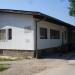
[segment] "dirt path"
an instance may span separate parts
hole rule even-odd
[[[39,73],[33,75],[75,75],[75,60],[65,60],[66,62],[65,63],[60,65],[60,63],[58,67],[51,68],[47,68],[47,69]]]
[[[49,68],[39,73],[33,75],[75,75],[75,64],[67,64],[69,63],[61,65],[58,67],[50,69],[52,68]],[[74,61],[75,61],[75,60],[74,59]]]
[[[37,74],[42,72],[48,69],[52,69],[57,68],[62,65],[67,63],[66,62],[65,60],[55,59],[39,59],[41,60],[37,59],[25,60],[27,59],[23,60],[17,61],[3,62],[0,62],[0,63],[4,63],[11,64],[11,68],[5,71],[1,72],[0,71],[0,75],[32,75],[37,73]]]

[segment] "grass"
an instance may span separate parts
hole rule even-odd
[[[9,68],[9,64],[0,64],[0,72],[1,72],[8,69]]]
[[[16,61],[12,59],[0,58],[0,61]]]
[[[18,57],[14,57],[6,56],[0,56],[0,61],[14,61],[20,59]]]

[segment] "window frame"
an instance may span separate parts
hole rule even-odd
[[[60,39],[60,31],[59,30],[51,29],[50,30],[50,39]]]
[[[0,54],[3,54],[3,50],[0,50]]]
[[[1,35],[0,40],[1,41],[6,40],[6,29],[0,29],[0,37]]]
[[[12,40],[12,29],[10,27],[8,30],[8,40]]]
[[[48,37],[48,29],[43,27],[40,27],[40,39],[47,39]]]
[[[64,31],[64,35],[66,41],[67,39],[67,31]]]

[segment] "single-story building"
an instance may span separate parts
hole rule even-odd
[[[70,44],[69,47],[70,49],[70,46],[73,46],[75,42],[75,26],[72,25],[64,22],[62,21],[47,15],[39,12],[31,11],[14,10],[8,9],[0,9],[0,54],[2,55],[19,56],[33,56],[31,57],[38,56],[40,53],[41,55],[41,52],[45,51],[49,52],[53,50],[54,48],[58,48],[62,46],[62,45],[69,44]]]

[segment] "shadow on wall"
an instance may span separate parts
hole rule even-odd
[[[60,48],[55,48],[53,52],[49,52],[50,50],[47,51],[47,50],[43,50],[39,53],[40,54],[38,58],[42,58],[42,59],[65,59],[65,60],[75,60],[75,48],[73,49],[65,45]],[[40,53],[41,53],[41,54]]]
[[[50,54],[43,57],[41,58],[44,59],[60,59],[71,60],[75,60],[75,51],[71,51],[73,52],[61,53],[56,53],[58,52],[54,53],[50,53]]]
[[[40,57],[37,58],[39,59],[60,59],[71,60],[75,60],[75,51],[70,51],[72,52],[63,53],[57,52],[46,54]]]

